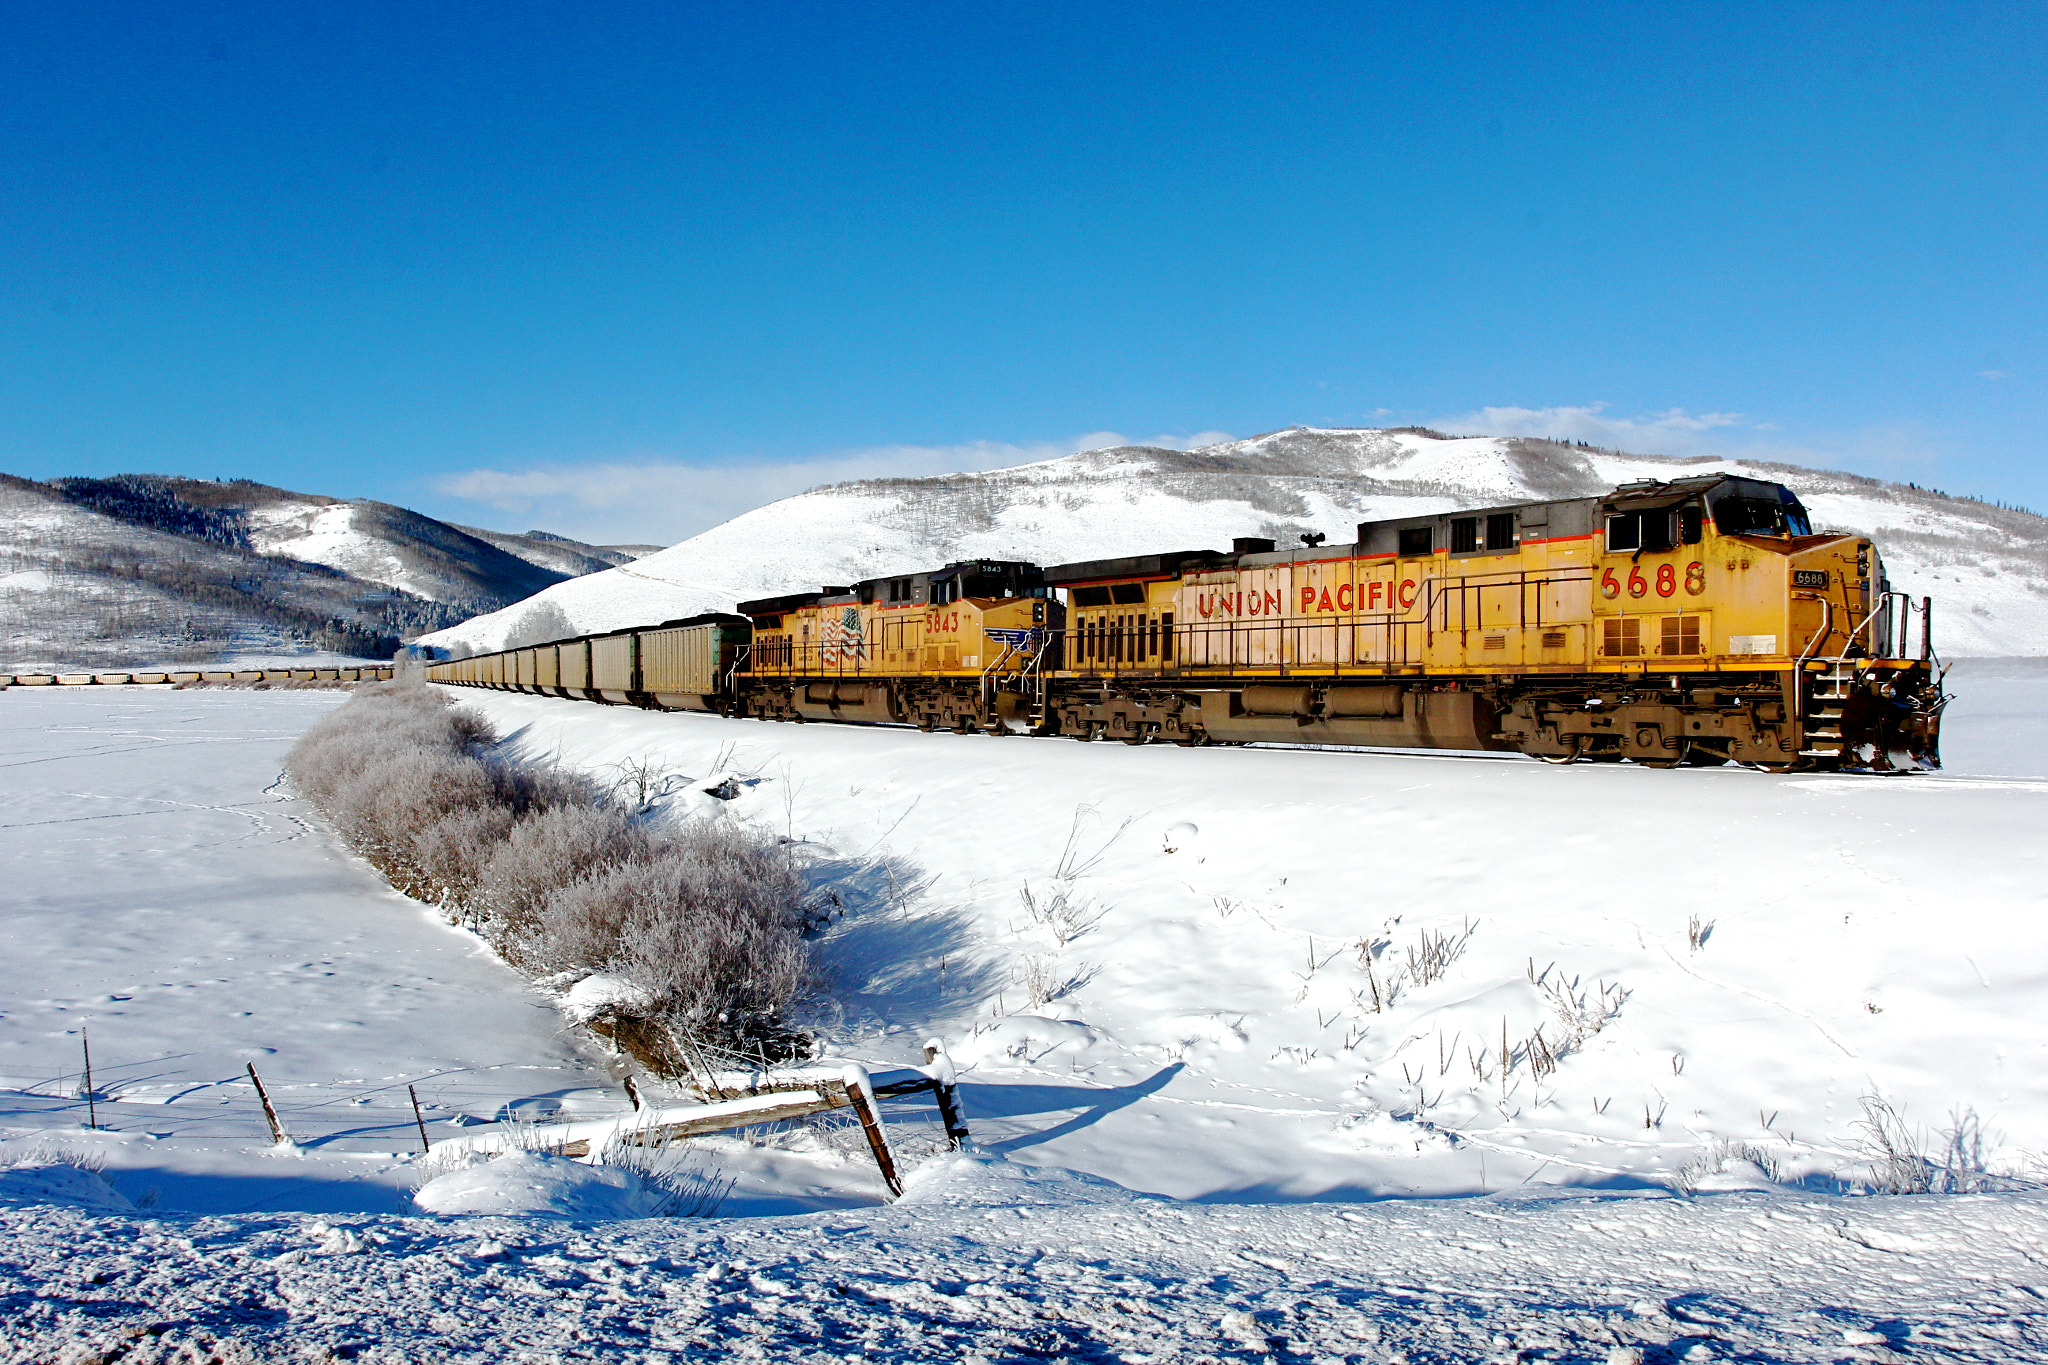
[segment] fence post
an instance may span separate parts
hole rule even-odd
[[[859,1120],[886,1185],[892,1195],[900,1197],[903,1190],[879,1115],[869,1097],[864,1075],[855,1074],[851,1067],[846,1079],[829,1083],[843,1092]]]
[[[430,1152],[431,1146],[424,1125],[423,1116],[414,1085],[408,1084],[408,1090],[417,1127],[419,1132],[423,1154]]]
[[[933,1076],[931,1082],[950,1148],[957,1151],[972,1138],[960,1106],[951,1063],[938,1039],[931,1039],[922,1046],[927,1067],[941,1070],[943,1074]],[[936,1066],[943,1057],[943,1068]]]
[[[97,1130],[96,1111],[96,1097],[93,1086],[89,1041],[89,1030],[82,1025],[81,1033],[84,1061],[84,1085],[89,1111],[89,1130]]]
[[[247,1071],[260,1100],[275,1143],[279,1145],[289,1145],[291,1141],[282,1124],[252,1063],[246,1063]]]

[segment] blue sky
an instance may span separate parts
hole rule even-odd
[[[1430,424],[1575,436],[1646,451],[1755,453],[1855,469],[2048,509],[2042,374],[2048,370],[2048,19],[2039,5],[1502,5],[424,3],[97,5],[10,0],[0,30],[0,469],[28,476],[143,470],[253,478],[311,491],[382,498],[480,524],[659,542],[821,478],[999,464],[1087,444],[1100,433],[1180,442],[1294,425]]]

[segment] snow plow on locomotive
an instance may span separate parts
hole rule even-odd
[[[1658,768],[1740,762],[1772,770],[1900,771],[1937,767],[1943,688],[1931,637],[1931,604],[1891,590],[1872,542],[1857,535],[1814,533],[1796,496],[1778,484],[1722,475],[1620,486],[1608,495],[1359,523],[1353,544],[1238,539],[1229,551],[1183,551],[1054,566],[987,560],[740,604],[739,613],[429,665],[433,679],[791,721],[832,720],[1145,743],[1275,743],[1513,751],[1555,762],[1629,760]]]

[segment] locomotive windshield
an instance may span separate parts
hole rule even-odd
[[[1747,480],[1729,480],[1709,495],[1709,504],[1716,526],[1722,534],[1779,535],[1803,536],[1812,535],[1810,519],[1802,505],[1792,491],[1782,486]]]

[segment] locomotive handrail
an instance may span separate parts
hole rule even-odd
[[[1426,575],[1418,582],[1419,596],[1400,610],[1349,614],[1340,619],[1318,620],[1279,615],[1263,620],[1243,617],[1221,622],[1180,621],[1159,630],[1171,636],[1172,650],[1142,650],[1137,658],[1122,654],[1128,631],[1144,631],[1149,642],[1151,626],[1121,627],[1091,622],[1062,630],[1066,672],[1109,678],[1138,668],[1197,676],[1249,666],[1274,669],[1282,677],[1307,667],[1319,672],[1327,666],[1412,667],[1425,662],[1412,643],[1418,631],[1429,637],[1439,630],[1541,629],[1549,624],[1539,590],[1532,605],[1530,591],[1570,584],[1591,584],[1592,570],[1572,567],[1540,570],[1504,570],[1465,575]],[[1517,594],[1513,621],[1487,622],[1483,593],[1512,590]],[[1306,657],[1307,632],[1329,633],[1328,658],[1311,663]],[[1461,624],[1452,625],[1449,599],[1459,597]],[[1378,643],[1382,657],[1369,661],[1363,656],[1368,643]]]
[[[1868,614],[1847,633],[1847,639],[1851,644],[1868,627],[1873,623],[1879,614],[1887,609],[1895,598],[1906,604],[1908,620],[1912,609],[1910,595],[1889,589],[1877,595],[1877,601]],[[1889,652],[1894,641],[1888,621],[1884,651],[1873,651],[1874,657],[1892,657]]]
[[[1834,615],[1832,601],[1825,597],[1814,597],[1806,600],[1817,600],[1823,608],[1823,622],[1804,647],[1795,664],[1795,669],[1802,671],[1808,662],[1818,658],[1816,647],[1823,644],[1834,633],[1833,626]]]
[[[749,643],[736,647],[731,666],[726,670],[725,683],[727,691],[736,701],[740,695],[739,676],[743,665],[749,661],[753,646]]]

